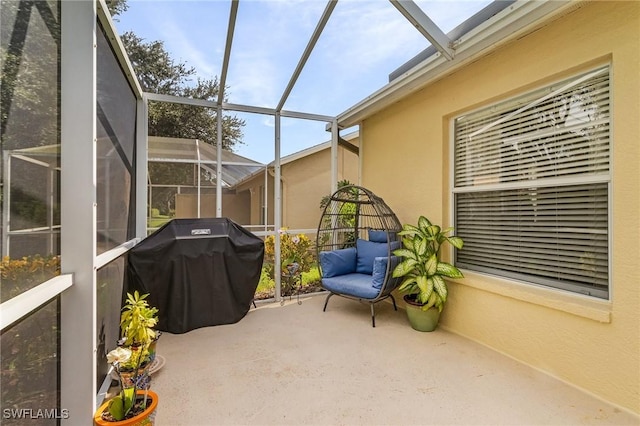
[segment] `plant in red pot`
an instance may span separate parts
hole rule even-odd
[[[149,369],[151,362],[150,345],[155,341],[158,333],[154,328],[158,321],[157,308],[150,307],[146,299],[148,294],[140,295],[137,291],[133,294],[127,294],[127,299],[122,310],[120,325],[121,335],[118,347],[110,352],[107,356],[108,363],[112,364],[118,377],[120,390],[118,394],[103,404],[97,411],[94,417],[94,424],[99,425],[117,426],[122,425],[153,425],[158,401],[158,395],[149,389],[150,382]]]
[[[397,234],[402,236],[402,248],[395,250],[394,254],[403,258],[402,262],[393,270],[393,276],[397,278],[404,278],[398,290],[407,293],[404,297],[407,307],[407,313],[409,321],[413,328],[419,331],[433,331],[437,326],[441,312],[447,299],[448,291],[445,278],[459,278],[464,277],[460,270],[451,264],[440,260],[442,244],[447,243],[458,249],[462,249],[464,240],[455,236],[449,236],[453,228],[442,229],[440,226],[432,224],[426,217],[420,216],[417,226],[409,224],[403,225],[403,230]]]

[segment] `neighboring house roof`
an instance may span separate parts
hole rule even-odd
[[[321,143],[285,156],[281,158],[280,163],[282,165],[296,161],[300,159],[329,148],[331,147],[331,141],[327,141],[322,143]],[[360,134],[357,130],[342,137],[345,141],[350,141],[357,138]],[[267,166],[275,166],[275,161],[271,161]]]
[[[153,136],[148,137],[148,161],[157,162],[200,163],[201,167],[207,171],[214,182],[216,177],[217,151],[216,147],[208,143],[194,139],[173,138]],[[222,186],[227,188],[232,187],[256,171],[264,168],[263,164],[227,150],[222,150]]]
[[[327,141],[322,143],[321,143],[285,156],[281,157],[280,164],[281,166],[286,164],[291,163],[316,153],[331,148],[331,141]],[[250,180],[254,177],[264,172],[265,168],[274,167],[276,161],[272,161],[249,175],[245,176],[242,180],[238,181],[235,185],[241,184]],[[341,138],[347,141],[351,141],[359,137],[359,131],[354,131]]]
[[[503,9],[498,5],[491,4],[449,33],[450,47],[454,53],[453,59],[449,60],[434,49],[427,49],[391,74],[389,83],[363,100],[337,116],[338,125],[342,127],[352,127],[368,117],[448,74],[516,39],[538,28],[545,23],[582,6],[585,2],[568,0],[548,1],[535,1],[519,0],[512,3],[507,3]]]

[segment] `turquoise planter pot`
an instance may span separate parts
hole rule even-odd
[[[439,322],[440,312],[437,308],[433,307],[425,311],[422,310],[421,305],[415,303],[408,297],[411,295],[405,295],[404,299],[406,303],[406,310],[409,322],[413,329],[423,332],[430,332],[435,330]]]

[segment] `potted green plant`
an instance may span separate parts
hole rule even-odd
[[[149,389],[150,379],[148,371],[151,363],[150,348],[155,341],[158,333],[154,328],[158,321],[157,308],[150,307],[146,299],[148,294],[140,295],[136,290],[133,294],[127,294],[125,305],[122,310],[120,323],[121,337],[116,348],[107,355],[108,362],[112,364],[119,379],[120,390],[117,395],[104,403],[97,411],[94,417],[94,424],[99,425],[144,425],[153,424],[158,401],[158,395]]]
[[[463,248],[463,240],[455,236],[449,236],[453,228],[442,229],[440,226],[432,224],[426,217],[420,216],[417,225],[405,224],[402,231],[398,233],[402,238],[403,247],[394,251],[395,255],[404,258],[393,271],[393,277],[404,278],[398,290],[407,293],[404,297],[407,307],[407,315],[413,328],[420,331],[433,331],[437,326],[441,312],[447,299],[448,291],[445,278],[460,278],[464,276],[459,269],[452,265],[440,260],[442,244],[448,243],[458,249]]]

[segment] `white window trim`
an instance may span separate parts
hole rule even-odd
[[[545,307],[602,323],[611,323],[612,304],[610,300],[602,299],[549,287],[523,282],[479,272],[461,269],[465,277],[450,282],[454,285],[458,284],[528,303]]]

